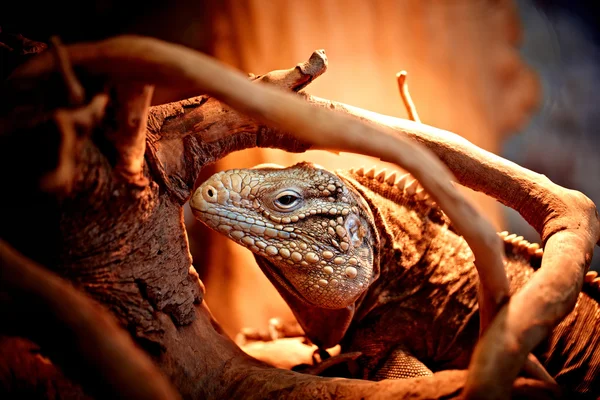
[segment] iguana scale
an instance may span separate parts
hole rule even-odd
[[[288,168],[269,166],[252,169],[226,171],[215,174],[196,190],[190,203],[195,216],[211,228],[220,232],[253,252],[260,267],[290,306],[309,339],[323,349],[339,343],[343,352],[360,352],[358,378],[375,380],[428,375],[437,370],[466,368],[478,336],[479,322],[477,299],[478,278],[472,253],[463,238],[455,232],[450,221],[410,175],[360,170],[330,172],[312,164],[302,163]],[[597,378],[600,371],[600,307],[598,303],[598,280],[590,275],[574,309],[534,352],[549,372],[561,386],[584,395],[600,396],[600,385]],[[513,292],[523,286],[540,265],[542,249],[520,237],[502,232],[506,252],[505,265]]]

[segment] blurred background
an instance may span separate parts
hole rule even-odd
[[[539,107],[533,115],[531,120],[503,143],[501,155],[527,168],[546,175],[557,184],[582,191],[600,206],[600,3],[581,0],[565,0],[543,1],[517,0],[523,31],[522,58],[537,73],[542,87]],[[531,240],[540,236],[514,211],[506,208],[504,212],[509,229],[524,235]],[[597,246],[591,269],[600,270],[600,253]]]
[[[0,6],[0,39],[19,33],[33,40],[47,42],[50,35],[57,34],[66,42],[100,39],[122,33],[137,33],[179,43],[210,54],[243,71],[258,74],[291,67],[307,59],[315,49],[324,48],[329,58],[329,71],[306,88],[309,93],[389,115],[406,118],[395,80],[395,72],[407,69],[410,89],[422,122],[457,133],[481,147],[545,175],[562,186],[580,190],[600,205],[600,158],[598,154],[600,117],[597,105],[600,97],[599,3],[580,0],[370,0],[309,0],[301,1],[217,0],[139,1],[94,0],[35,3],[11,2]],[[269,317],[293,318],[288,308],[258,269],[250,252],[196,224],[187,208],[186,220],[194,263],[207,289],[206,302],[227,333],[233,336],[243,327],[266,327]],[[333,169],[381,163],[367,157],[316,152],[294,155],[275,150],[255,149],[232,154],[202,172],[201,180],[222,169],[249,167],[265,162],[289,165],[305,159]],[[538,235],[517,214],[492,200],[465,189],[466,193],[499,229],[521,234],[531,241],[539,241]],[[6,77],[16,63],[17,49],[0,49],[0,76]],[[600,256],[595,255],[593,268],[600,269]]]

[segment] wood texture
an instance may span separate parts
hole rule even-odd
[[[378,383],[323,379],[269,368],[246,356],[225,336],[202,301],[203,288],[190,262],[181,207],[199,168],[216,159],[199,157],[208,154],[219,157],[245,146],[275,146],[290,150],[302,149],[308,143],[324,149],[359,151],[405,166],[415,176],[452,219],[465,236],[480,263],[482,279],[488,280],[501,266],[497,237],[492,227],[463,199],[447,180],[449,170],[409,137],[418,138],[458,171],[458,181],[486,191],[520,210],[544,235],[550,257],[544,260],[547,273],[534,276],[524,291],[532,299],[526,304],[520,298],[501,309],[478,349],[490,358],[474,359],[466,388],[467,397],[491,393],[500,398],[510,396],[510,386],[530,349],[544,331],[556,324],[572,304],[593,248],[600,235],[600,224],[593,204],[580,193],[568,191],[539,176],[482,151],[454,134],[414,122],[387,118],[324,100],[307,99],[326,108],[312,106],[302,99],[272,86],[254,84],[205,56],[187,49],[146,38],[120,37],[102,42],[67,46],[71,63],[110,84],[155,84],[157,99],[175,99],[201,92],[211,94],[257,120],[249,119],[221,104],[197,99],[158,109],[178,116],[162,119],[162,125],[181,122],[185,130],[173,130],[179,140],[167,134],[149,138],[148,143],[155,139],[154,151],[149,144],[144,171],[146,186],[115,173],[114,145],[97,136],[86,139],[76,158],[78,166],[72,188],[57,204],[35,203],[37,213],[58,212],[56,232],[59,238],[54,263],[48,265],[106,305],[156,361],[184,397],[222,397],[273,398],[286,394],[300,398],[345,396],[373,398],[411,393],[421,396],[457,396],[463,381],[457,379],[458,387],[444,381],[451,372],[434,375],[431,380],[383,382]],[[22,67],[4,90],[8,94],[43,90],[57,67],[51,56],[43,54]],[[206,118],[191,118],[198,107],[228,129],[212,132]],[[35,253],[24,237],[11,236],[27,256]],[[520,338],[521,347],[511,347],[512,334]],[[532,329],[541,315],[545,323],[538,329]],[[493,282],[484,289],[503,290]],[[560,290],[566,286],[572,289],[566,297]],[[159,172],[166,167],[170,169],[166,175]],[[542,282],[542,293],[534,290]],[[497,291],[489,297],[498,301]],[[159,165],[162,156],[168,163]]]

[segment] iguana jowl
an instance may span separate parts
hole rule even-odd
[[[374,380],[425,375],[437,370],[466,368],[478,336],[477,275],[472,254],[464,239],[454,231],[450,222],[409,174],[399,176],[371,170],[329,172],[311,164],[301,163],[288,168],[270,166],[252,169],[226,171],[215,174],[197,189],[190,203],[196,218],[254,252],[258,264],[289,305],[309,338],[322,349],[340,343],[343,352],[360,351],[360,378]],[[583,394],[600,395],[600,384],[596,382],[600,367],[600,307],[597,301],[597,287],[587,286],[570,315],[555,328],[550,337],[534,351],[560,385]],[[514,235],[502,234],[507,252],[505,265],[513,291],[521,287],[540,265],[542,249]]]

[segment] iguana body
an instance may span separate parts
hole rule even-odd
[[[375,380],[425,375],[437,370],[466,368],[478,336],[477,275],[472,254],[464,239],[454,231],[449,221],[409,175],[399,176],[360,170],[329,172],[305,162],[288,168],[265,168],[225,171],[214,175],[195,192],[190,204],[197,218],[254,252],[259,265],[288,303],[309,338],[322,349],[340,343],[344,352],[360,351],[358,378]],[[535,352],[558,383],[571,390],[584,394],[600,395],[600,384],[594,381],[600,371],[600,309],[592,286],[590,293],[582,292],[574,310]],[[506,268],[513,290],[520,288],[540,264],[542,250],[519,237],[502,235],[506,246]]]

